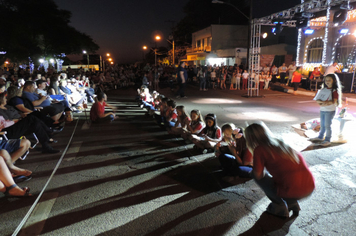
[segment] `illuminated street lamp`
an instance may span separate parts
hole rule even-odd
[[[87,56],[88,72],[89,70],[89,55],[86,50],[83,50],[83,54],[86,54]]]
[[[106,56],[109,57],[110,57],[110,53],[107,53]]]
[[[160,35],[156,35],[155,38],[156,42],[155,43],[156,46],[154,51],[155,53],[155,69],[154,84],[154,89],[157,90],[156,86],[157,74],[157,41],[161,40],[161,36]]]
[[[9,61],[5,61],[5,64],[9,64]]]
[[[145,59],[145,49],[146,51],[148,47],[145,45],[141,48],[143,49],[142,54],[143,52],[143,62]]]
[[[110,63],[113,64],[115,63],[111,61]]]
[[[112,58],[107,59],[111,62],[112,60]]]
[[[39,59],[39,61],[42,65],[44,63],[44,59],[40,58],[42,59]]]

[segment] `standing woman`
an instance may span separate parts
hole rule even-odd
[[[296,95],[296,91],[297,91],[302,78],[302,76],[301,67],[297,67],[297,68],[293,73],[291,81],[292,85],[293,83],[294,90],[293,94]]]
[[[264,125],[254,123],[247,127],[245,131],[246,144],[248,148],[253,156],[253,176],[256,182],[261,188],[272,202],[268,206],[266,211],[271,214],[281,217],[289,217],[289,211],[293,211],[293,215],[298,216],[300,208],[297,200],[301,199],[310,195],[313,191],[315,187],[314,179],[301,154],[295,151],[281,140],[274,137],[270,130]],[[265,167],[268,172],[265,172]]]
[[[236,69],[233,73],[230,86],[230,90],[236,90],[237,88],[237,72]],[[234,87],[235,85],[235,89]]]
[[[222,71],[220,83],[220,89],[226,89],[226,85],[225,82],[226,84],[227,73],[227,69],[226,67],[222,67]]]
[[[265,85],[264,89],[267,90],[265,89],[269,89],[269,84],[272,78],[272,76],[271,72],[268,71],[266,76]]]
[[[338,76],[333,73],[331,74],[327,74],[324,78],[324,82],[321,87],[321,90],[319,90],[317,96],[314,98],[320,107],[320,131],[318,137],[309,139],[309,141],[316,141],[321,142],[320,145],[323,146],[329,146],[332,134],[331,126],[333,118],[335,114],[336,107],[340,106],[342,102],[342,94],[341,85]],[[323,138],[325,134],[325,139]]]

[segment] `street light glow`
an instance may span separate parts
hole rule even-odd
[[[50,59],[50,62],[53,63],[54,63],[54,59]]]
[[[262,36],[264,39],[267,38],[268,35],[265,31],[265,34],[264,32]]]
[[[110,61],[112,61],[112,58],[107,59]]]
[[[7,61],[5,61],[5,64],[9,64],[9,62]]]
[[[109,57],[110,55],[110,53],[107,53],[106,56]]]
[[[147,48],[147,46],[143,46],[143,49],[146,50]]]
[[[111,64],[114,64],[114,62],[111,62]]]
[[[158,35],[156,36],[155,37],[156,40],[160,40],[161,38],[162,37]]]
[[[85,50],[83,50],[83,54],[86,54],[88,52]]]
[[[39,59],[40,64],[41,63],[44,63],[44,59]]]

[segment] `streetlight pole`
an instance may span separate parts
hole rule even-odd
[[[217,0],[213,0],[212,3],[225,4],[230,6],[237,10],[240,13],[246,18],[248,19],[248,39],[247,56],[247,66],[249,66],[250,55],[251,39],[251,28],[252,16],[252,12],[253,0],[250,0],[250,16],[248,16],[245,14],[239,9],[234,5],[228,2],[225,2]]]
[[[155,43],[156,47],[154,51],[155,53],[155,69],[154,84],[154,89],[157,90],[156,86],[157,74],[157,40],[158,42],[161,38],[161,36],[157,35],[155,37],[156,42],[155,40]]]

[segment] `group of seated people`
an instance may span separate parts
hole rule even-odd
[[[175,101],[157,93],[155,90],[151,95],[147,87],[143,86],[138,92],[138,96],[141,107],[147,109],[149,115],[152,115],[160,126],[164,128],[171,134],[180,136],[188,143],[194,143],[193,148],[201,153],[214,152],[220,163],[223,170],[227,176],[237,176],[247,178],[251,177],[251,173],[253,164],[252,157],[246,146],[246,142],[244,136],[244,128],[238,127],[231,123],[224,124],[221,128],[218,124],[216,115],[211,113],[203,116],[199,110],[195,109],[188,113],[186,112],[185,107],[181,105],[177,106]]]
[[[42,147],[42,153],[51,154],[61,152],[49,145],[58,142],[52,138],[54,134],[62,131],[65,123],[73,120],[72,112],[81,112],[82,107],[86,108],[87,100],[92,101],[94,96],[93,91],[85,81],[75,79],[70,80],[70,87],[66,82],[65,73],[57,77],[53,77],[48,81],[39,76],[35,81],[29,80],[19,84],[14,84],[2,83],[0,86],[0,127],[3,137],[0,141],[0,182],[0,191],[9,197],[17,197],[30,196],[29,189],[18,187],[15,182],[26,181],[32,178],[32,171],[20,168],[13,164],[19,159],[24,159],[28,154],[30,148],[34,148],[39,142]],[[35,144],[31,143],[30,139],[35,139]]]
[[[227,175],[223,179],[228,182],[233,181],[238,177],[247,178],[253,178],[271,201],[266,210],[267,213],[283,218],[289,217],[289,212],[292,211],[294,216],[298,216],[300,209],[298,200],[310,195],[313,191],[315,187],[314,179],[301,154],[293,149],[281,139],[275,137],[265,125],[256,123],[250,125],[245,129],[238,127],[231,123],[223,124],[220,129],[215,114],[209,113],[203,117],[200,111],[196,109],[187,114],[183,105],[177,106],[175,101],[155,92],[151,94],[145,86],[138,90],[138,97],[140,106],[147,109],[148,115],[152,115],[160,126],[164,128],[171,134],[181,136],[188,143],[194,143],[194,148],[200,152],[206,153],[212,150],[218,159],[224,174]]]

